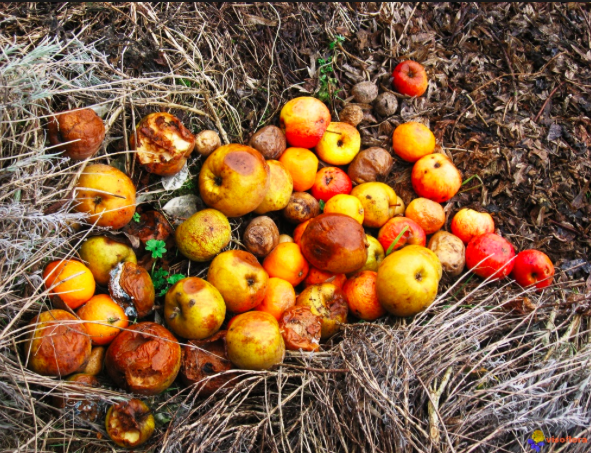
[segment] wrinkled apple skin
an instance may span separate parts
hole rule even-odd
[[[104,140],[105,136],[105,127],[103,121],[92,109],[87,108],[85,109],[61,112],[52,117],[48,123],[48,137],[51,145],[56,146],[55,151],[64,151],[64,155],[74,160],[83,160],[93,156],[98,151]],[[66,142],[71,142],[73,143],[62,144]]]
[[[110,275],[111,271],[120,263],[130,262],[137,263],[137,259],[133,249],[129,246],[113,240],[104,236],[93,236],[85,241],[82,245],[79,252],[81,258],[86,262],[96,281],[103,286],[109,284]]]
[[[213,285],[198,277],[188,277],[181,280],[171,287],[166,294],[165,299],[164,316],[169,327],[176,334],[184,339],[199,340],[204,339],[216,333],[220,328],[225,318],[226,310],[226,305],[220,293]]]
[[[477,275],[483,278],[490,278],[490,280],[497,280],[502,279],[511,273],[514,266],[515,251],[513,245],[504,238],[493,233],[488,233],[483,235],[474,237],[468,244],[466,248],[466,263],[469,269]]]
[[[495,229],[494,221],[491,215],[484,212],[480,212],[467,208],[463,208],[454,215],[451,224],[451,230],[454,235],[461,239],[464,244],[468,244],[473,237],[489,233],[494,233]]]
[[[151,322],[141,322],[120,333],[110,345],[107,351],[105,359],[105,367],[109,375],[116,385],[126,390],[143,395],[156,395],[167,389],[175,379],[180,369],[181,357],[181,349],[177,340],[164,326]]]
[[[103,227],[110,227],[116,230],[121,228],[130,222],[135,212],[136,190],[130,178],[118,169],[105,164],[92,164],[87,166],[78,181],[75,190],[75,197],[77,204],[74,208],[77,212],[89,214],[88,222]]]
[[[280,127],[284,133],[290,146],[310,149],[316,146],[324,134],[331,121],[331,117],[330,112],[325,104],[316,98],[310,97],[298,97],[287,102],[282,109],[280,113]]]
[[[546,254],[538,250],[531,249],[520,252],[514,261],[514,266],[512,272],[512,276],[520,286],[525,287],[534,285],[538,291],[551,285],[553,281],[555,270],[552,262]]]
[[[345,323],[347,319],[348,309],[348,305],[344,294],[341,289],[332,283],[323,283],[318,285],[313,285],[306,288],[302,292],[296,299],[296,306],[308,307],[313,314],[321,317],[321,338],[326,339],[335,334],[339,329],[341,324]]]
[[[39,374],[47,376],[66,376],[75,372],[84,366],[89,360],[92,348],[91,341],[84,327],[75,316],[64,310],[56,309],[42,312],[29,323],[31,329],[24,344],[24,350],[25,356],[28,361],[28,368]]]
[[[428,244],[428,248],[436,254],[440,261],[443,269],[447,274],[454,277],[461,274],[465,266],[465,246],[461,239],[451,233],[444,231],[439,231],[432,236]]]
[[[405,317],[414,315],[431,305],[437,296],[438,286],[442,274],[441,265],[437,266],[438,259],[434,253],[424,247],[416,245],[409,245],[403,249],[393,252],[384,259],[378,269],[376,288],[379,302],[388,312],[396,316]]]
[[[135,448],[146,442],[152,435],[155,429],[155,420],[150,410],[146,404],[140,400],[136,399],[131,399],[130,401],[119,403],[112,406],[108,409],[105,421],[105,425],[107,433],[112,440],[118,445],[125,448]]]
[[[236,316],[229,325],[228,332],[226,338],[228,357],[237,368],[253,370],[264,370],[282,362],[285,352],[285,345],[276,319],[269,313],[258,311],[251,311]]]
[[[199,175],[199,187],[200,195],[206,205],[218,210],[229,217],[240,217],[256,209],[262,202],[269,187],[270,180],[269,176],[270,172],[269,167],[264,158],[257,150],[248,146],[239,144],[230,144],[222,146],[209,155],[203,165]]]
[[[129,262],[119,263],[111,273],[111,277],[109,283],[109,291],[111,298],[117,302],[125,311],[128,316],[133,316],[140,319],[150,314],[154,310],[155,294],[155,289],[150,274],[142,267],[133,262]]]
[[[279,323],[283,338],[287,349],[292,350],[316,351],[320,349],[320,345],[322,321],[321,317],[312,313],[311,308],[304,306],[295,306],[286,310],[279,319]]]
[[[356,220],[344,214],[326,213],[312,219],[302,235],[301,242],[302,253],[308,262],[316,268],[338,274],[344,274],[356,271],[362,268],[367,260],[366,240],[363,228]]]

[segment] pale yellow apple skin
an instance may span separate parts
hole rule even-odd
[[[438,269],[432,256],[417,249],[417,247],[430,251],[422,246],[408,246],[400,250],[393,252],[384,259],[378,268],[376,286],[378,301],[390,314],[401,317],[413,316],[426,308],[436,299],[439,281],[441,277],[441,264]]]
[[[377,272],[379,266],[385,257],[385,252],[382,246],[378,240],[374,237],[366,234],[367,243],[369,244],[367,251],[368,258],[364,266],[358,271],[353,274],[356,274],[362,271],[367,270]]]
[[[207,205],[220,211],[228,217],[238,217],[254,211],[264,199],[269,187],[269,167],[264,158],[257,150],[248,146],[239,144],[228,144],[220,147],[206,158],[199,175],[199,186],[200,196]]]
[[[364,217],[364,209],[359,199],[353,195],[343,194],[337,194],[329,199],[326,203],[324,209],[324,213],[339,213],[347,215],[355,219],[362,225]]]
[[[274,160],[266,160],[270,170],[269,181],[269,187],[261,204],[253,211],[258,214],[265,214],[269,212],[283,209],[288,205],[293,189],[293,179],[290,173],[281,162]]]
[[[329,164],[334,165],[348,165],[355,157],[359,153],[361,145],[361,140],[359,131],[353,126],[347,123],[341,122],[331,122],[321,139],[316,148],[316,153],[320,159]]]
[[[231,238],[231,226],[226,216],[218,210],[212,209],[204,209],[194,214],[177,227],[175,234],[175,241],[180,252],[186,257],[193,261],[202,262],[211,260],[227,246]]]
[[[388,220],[394,216],[397,209],[398,198],[395,192],[391,187],[384,183],[378,182],[368,182],[356,186],[352,189],[351,194],[359,199],[364,209],[364,215],[363,226],[371,228],[381,228]]]
[[[339,288],[333,283],[321,283],[323,284],[307,286],[296,299],[296,306],[305,306],[309,308],[313,314],[321,317],[321,338],[326,339],[335,334],[339,329],[341,324],[346,323],[348,311],[348,307],[345,296]]]
[[[87,264],[94,277],[96,282],[102,285],[108,285],[110,278],[110,273],[119,263],[130,262],[137,264],[137,259],[133,250],[130,246],[115,241],[104,236],[95,236],[86,240],[82,245],[79,251],[79,255]]]
[[[252,370],[264,370],[282,362],[285,354],[285,346],[278,322],[271,314],[260,311],[251,311],[234,317],[229,326],[226,338],[226,346],[229,360],[238,368]]]
[[[179,281],[168,290],[165,297],[164,315],[169,328],[177,335],[188,340],[199,340],[204,339],[216,333],[220,328],[225,318],[226,312],[226,306],[223,298],[218,290],[208,282],[198,277],[188,277]]]
[[[268,284],[269,276],[253,254],[240,250],[229,250],[216,256],[210,265],[207,276],[207,281],[217,288],[224,299],[228,310],[234,313],[242,313],[254,308],[263,301]]]
[[[78,181],[75,190],[75,197],[78,204],[73,208],[78,212],[89,214],[88,221],[99,226],[119,229],[126,225],[132,218],[135,212],[136,190],[130,178],[118,169],[105,164],[92,164],[87,166]]]

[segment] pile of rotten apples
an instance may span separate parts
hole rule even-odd
[[[179,173],[194,148],[204,157],[199,176],[199,194],[208,208],[197,212],[173,229],[160,212],[135,214],[136,190],[129,176],[114,167],[96,163],[87,165],[75,188],[76,211],[87,214],[90,224],[133,232],[145,244],[154,239],[175,245],[183,256],[193,261],[210,263],[206,280],[193,276],[176,280],[166,293],[160,317],[165,324],[140,320],[153,313],[156,297],[150,273],[139,265],[133,247],[104,236],[92,236],[81,245],[78,259],[52,261],[44,270],[44,281],[54,308],[33,318],[24,351],[28,368],[43,375],[64,377],[83,386],[100,386],[96,377],[103,369],[117,387],[141,395],[155,395],[167,389],[179,375],[187,386],[198,382],[204,395],[236,381],[230,369],[265,370],[283,361],[285,349],[315,352],[349,317],[371,321],[388,314],[404,317],[421,312],[435,300],[443,271],[457,277],[466,267],[481,277],[500,280],[512,272],[519,285],[543,288],[551,283],[555,268],[545,254],[532,250],[515,255],[513,245],[496,233],[491,215],[464,208],[452,218],[451,232],[441,231],[446,219],[441,203],[450,200],[462,186],[461,174],[448,157],[435,152],[435,137],[427,127],[417,122],[402,123],[393,131],[393,153],[413,164],[411,185],[418,196],[406,207],[386,181],[394,163],[391,152],[377,147],[362,150],[358,126],[364,115],[358,104],[348,104],[341,112],[341,122],[332,122],[327,106],[313,97],[301,97],[288,101],[280,112],[280,127],[266,126],[254,134],[248,144],[222,144],[215,131],[201,131],[196,137],[169,113],[151,113],[138,124],[129,143],[146,172],[167,176]],[[103,122],[89,109],[57,113],[48,126],[49,141],[73,159],[88,159],[98,150],[105,136]],[[145,403],[135,398],[109,408],[105,428],[114,442],[125,447],[136,447],[147,440],[154,430],[154,419]],[[393,72],[395,89],[411,96],[422,95],[428,85],[424,69],[415,62],[404,62]],[[353,87],[352,93],[359,104],[372,104],[378,115],[393,115],[397,105],[396,97],[366,81]],[[75,405],[80,415],[95,420],[100,410],[91,397],[82,398],[78,396],[56,398],[56,406]],[[251,219],[241,239],[241,249],[226,250],[233,236],[229,219],[249,214]],[[282,232],[267,213],[278,211],[292,227]]]

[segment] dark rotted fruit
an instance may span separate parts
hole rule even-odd
[[[130,137],[130,147],[136,151],[139,162],[148,172],[164,176],[174,175],[180,171],[195,147],[195,137],[175,116],[165,112],[156,112],[148,115],[142,119]]]
[[[393,164],[393,159],[389,152],[382,148],[378,147],[373,147],[360,151],[348,167],[348,174],[352,181],[357,184],[378,181],[384,181],[391,171]]]
[[[120,333],[110,345],[107,351],[105,359],[105,368],[115,384],[122,388],[135,393],[146,395],[154,395],[160,393],[170,386],[179,372],[181,357],[181,348],[178,342],[171,332],[161,325],[151,322],[141,322]]]
[[[356,220],[344,214],[332,213],[325,213],[312,219],[302,235],[301,242],[302,253],[311,265],[319,269],[339,274],[353,272],[363,267],[367,259],[366,240],[364,229]]]
[[[91,353],[91,341],[84,327],[75,316],[64,310],[55,309],[38,314],[29,324],[30,331],[24,345],[25,360],[29,369],[42,375],[51,376],[66,376],[75,372],[85,365],[88,361]]]
[[[294,192],[291,196],[288,205],[283,210],[285,218],[292,223],[302,223],[315,217],[320,213],[320,206],[318,201],[313,196],[306,192]]]
[[[321,339],[327,339],[339,330],[340,325],[346,322],[348,311],[348,306],[346,298],[341,289],[332,283],[321,283],[323,284],[309,286],[296,298],[296,306],[308,307],[313,314],[321,317]]]
[[[125,448],[134,448],[146,442],[152,435],[155,429],[155,420],[150,410],[146,404],[140,400],[136,399],[132,399],[129,401],[116,404],[110,407],[106,415],[105,426],[109,437],[118,445]]]
[[[57,395],[52,398],[53,405],[57,408],[62,409],[66,407],[73,408],[76,416],[81,418],[86,421],[94,422],[98,418],[100,411],[98,401],[94,401],[91,396],[93,391],[88,391],[88,388],[100,388],[100,383],[96,377],[88,374],[79,373],[71,376],[67,379],[67,382],[74,383],[79,389],[72,391],[64,390],[63,394]],[[85,396],[79,396],[79,394],[85,394]]]
[[[109,292],[112,299],[124,308],[125,312],[128,317],[136,317],[140,319],[151,313],[154,307],[155,295],[155,290],[149,273],[143,268],[132,262],[119,263],[111,272],[111,277],[109,283]]]
[[[270,253],[279,243],[279,231],[274,221],[269,216],[260,216],[253,219],[249,224],[244,232],[243,241],[245,248],[257,257],[264,257]]]
[[[321,336],[322,317],[313,314],[310,308],[306,306],[295,306],[286,310],[282,315],[279,320],[280,329],[285,343],[286,349],[291,350],[317,351],[320,348],[319,343]]]
[[[134,221],[127,224],[124,228],[124,232],[130,235],[137,237],[142,243],[144,245],[150,240],[160,240],[165,241],[168,249],[174,244],[174,231],[164,216],[160,213],[156,211],[146,211],[141,214],[138,222]]]
[[[60,145],[55,148],[56,151],[64,151],[64,155],[75,160],[82,160],[91,157],[97,152],[104,140],[105,134],[105,128],[102,119],[91,109],[82,109],[62,112],[52,117],[48,124],[48,138],[52,146]]]
[[[189,345],[184,345],[182,349],[182,362],[180,374],[185,385],[189,385],[200,383],[199,390],[200,395],[207,396],[212,394],[220,388],[230,386],[230,382],[235,376],[231,374],[211,377],[219,373],[232,369],[232,365],[226,354],[225,343],[225,339],[227,331],[219,331],[215,335],[203,340],[193,340],[189,341]]]
[[[286,139],[281,129],[273,125],[269,125],[262,128],[253,135],[249,142],[249,146],[257,150],[267,159],[275,160],[279,158],[286,148]]]

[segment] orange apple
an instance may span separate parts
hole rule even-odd
[[[348,165],[355,157],[359,153],[361,145],[361,140],[359,132],[354,126],[344,122],[331,122],[320,141],[316,146],[316,153],[320,159],[329,164],[334,165]]]
[[[270,170],[269,183],[269,187],[262,202],[254,211],[256,214],[265,214],[269,212],[284,209],[288,204],[293,191],[293,180],[290,173],[281,162],[274,160],[266,160]]]
[[[231,144],[220,147],[208,156],[203,165],[199,175],[199,189],[201,197],[207,205],[220,211],[228,217],[239,217],[255,210],[263,201],[269,187],[269,167],[264,158],[258,151],[248,146],[239,144]]]
[[[330,112],[324,103],[317,99],[312,97],[298,97],[287,102],[282,109],[280,113],[280,126],[286,137],[287,142],[293,147],[312,148],[316,146],[321,139],[331,121],[331,117]]]
[[[416,193],[420,196],[440,203],[451,199],[459,190],[462,184],[462,179],[459,171],[447,156],[439,153],[433,153],[421,158],[414,164],[411,176],[412,186]]]
[[[74,209],[79,212],[89,214],[89,222],[94,223],[99,226],[119,229],[126,225],[132,218],[135,212],[136,192],[135,186],[128,176],[116,168],[102,164],[92,164],[87,166],[78,181],[74,191],[77,204]]]
[[[454,215],[451,224],[451,229],[453,234],[461,239],[464,244],[468,244],[473,237],[489,233],[494,233],[495,229],[494,220],[490,214],[483,212],[479,212],[472,209],[463,208]]]

